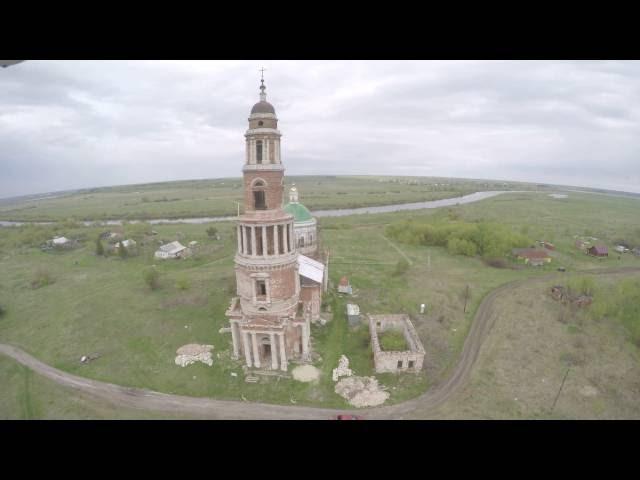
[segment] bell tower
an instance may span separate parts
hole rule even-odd
[[[277,119],[274,108],[266,99],[266,88],[262,77],[260,89],[260,101],[254,105],[248,119],[249,127],[245,134],[246,155],[243,170],[244,198],[244,214],[237,219],[237,252],[235,258],[237,294],[226,313],[230,321],[233,340],[233,354],[236,359],[242,355],[248,367],[287,370],[287,359],[294,357],[306,359],[309,353],[310,326],[308,318],[298,315],[300,296],[300,280],[298,272],[298,256],[294,239],[294,217],[283,210],[284,167],[281,161],[280,148],[281,134],[277,128]]]

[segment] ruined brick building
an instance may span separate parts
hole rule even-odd
[[[316,251],[314,259],[298,253],[294,230],[295,216],[283,208],[284,181],[284,167],[281,161],[280,137],[274,106],[266,101],[266,88],[262,79],[260,99],[252,108],[246,133],[246,157],[243,169],[244,185],[244,212],[237,220],[237,253],[235,257],[237,296],[233,298],[226,314],[230,322],[234,358],[243,358],[248,367],[287,370],[290,358],[305,361],[310,358],[310,323],[320,310],[321,295],[326,282],[326,269]],[[314,223],[314,236],[317,240]]]

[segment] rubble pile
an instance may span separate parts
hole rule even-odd
[[[389,392],[385,391],[383,386],[379,385],[376,377],[365,377],[352,376],[341,379],[335,386],[335,392],[347,400],[351,405],[359,408],[364,407],[375,406],[383,404],[390,396]]]
[[[212,345],[188,344],[181,347],[176,351],[177,355],[175,359],[175,363],[180,366],[183,367],[187,366],[199,361],[209,366],[212,366],[213,362],[211,350],[215,347]]]
[[[353,375],[353,371],[349,367],[349,360],[345,355],[341,355],[337,368],[333,369],[333,373],[332,378],[334,382],[339,380],[338,379],[343,376],[349,376]]]

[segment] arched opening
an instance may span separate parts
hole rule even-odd
[[[266,203],[265,188],[266,186],[264,181],[260,180],[256,180],[253,184],[253,186],[254,208],[257,210],[262,210],[267,209]]]
[[[257,140],[256,143],[256,163],[258,164],[262,164],[263,158],[263,144],[262,140]]]
[[[303,248],[305,245],[304,237],[300,237],[298,240],[298,248]]]

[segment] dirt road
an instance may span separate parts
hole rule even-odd
[[[225,419],[326,419],[336,414],[338,410],[299,406],[287,406],[182,396],[120,386],[77,376],[55,369],[16,347],[0,343],[0,353],[4,354],[41,375],[63,385],[108,402],[116,406],[186,415],[198,418]],[[395,405],[366,409],[357,409],[358,413],[369,419],[380,419],[431,418],[435,410],[455,394],[467,381],[477,358],[481,347],[490,330],[494,320],[493,305],[496,298],[513,290],[524,283],[546,282],[561,274],[553,274],[535,278],[514,281],[497,288],[484,298],[479,306],[459,358],[449,377],[417,398]],[[619,268],[580,272],[586,274],[605,275],[640,273],[640,267]]]

